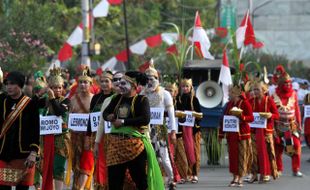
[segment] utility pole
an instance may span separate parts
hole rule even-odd
[[[83,36],[82,45],[82,49],[81,56],[82,54],[81,60],[81,64],[87,65],[90,69],[91,63],[90,65],[89,50],[90,32],[89,25],[90,27],[89,10],[89,0],[82,0],[82,10]]]
[[[126,4],[126,0],[124,0],[123,3],[124,20],[125,34],[126,45],[127,59],[127,69],[130,70],[131,68],[130,57],[129,42],[128,28],[127,23],[127,19]]]

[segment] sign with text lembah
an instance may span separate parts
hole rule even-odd
[[[112,127],[112,126],[111,122],[105,121],[104,122],[104,130],[106,131],[104,131],[106,134],[111,133]]]
[[[238,118],[235,116],[228,115],[224,115],[223,122],[223,131],[228,132],[239,132],[239,118]]]
[[[171,133],[172,129],[172,127],[169,123],[169,117],[165,117],[165,120],[168,131],[168,133]],[[178,119],[179,118],[175,117],[176,131],[177,133],[178,131]]]
[[[40,116],[40,135],[57,134],[63,133],[62,132],[62,118],[54,115],[50,115],[52,116]]]
[[[263,117],[260,116],[258,112],[253,112],[254,120],[253,122],[249,123],[250,127],[253,128],[266,128],[267,124],[267,119]]]
[[[151,107],[150,109],[151,115],[150,124],[159,125],[163,125],[164,115],[164,108],[156,107]]]
[[[310,117],[310,105],[305,105],[304,108],[304,118],[306,118]]]
[[[100,120],[100,116],[101,112],[93,112],[91,113],[90,114],[90,118],[91,130],[92,132],[96,132],[98,129],[99,124]]]
[[[69,129],[73,130],[74,131],[78,131],[83,132],[87,131],[87,127],[89,118],[89,114],[77,113],[71,113],[69,114],[68,125]]]
[[[178,123],[183,126],[193,127],[195,124],[195,118],[192,113],[194,112],[191,111],[184,111],[185,115],[186,113],[186,118],[185,122],[181,123]]]

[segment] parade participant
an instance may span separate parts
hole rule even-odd
[[[104,135],[107,131],[103,130],[105,129],[104,120],[101,113],[98,129],[96,135],[94,151],[95,158],[97,158],[98,160],[100,150],[101,152],[106,152],[106,145],[107,141],[105,140],[108,136]],[[106,98],[102,104],[101,111],[99,112],[103,113],[103,112],[110,103],[112,99],[113,98],[118,94],[120,93],[119,84],[124,74],[121,72],[116,72],[113,76],[113,88],[114,94]],[[125,175],[124,185],[124,189],[129,190],[135,190],[136,188],[135,184],[132,179],[128,170],[127,170]],[[105,164],[104,170],[102,166],[100,170],[95,174],[98,175],[103,179],[107,180],[107,169]],[[100,142],[101,144],[103,140],[105,146],[101,147],[104,150],[99,149]]]
[[[151,190],[164,189],[162,178],[159,166],[156,160],[155,153],[147,137],[141,133],[146,125],[150,122],[150,109],[148,99],[142,95],[138,95],[136,91],[139,84],[145,85],[147,81],[146,76],[141,73],[131,71],[133,72],[126,72],[119,84],[119,88],[120,94],[115,96],[103,113],[103,118],[112,123],[112,130],[107,139],[107,151],[106,155],[108,168],[108,179],[109,189],[118,190],[122,190],[125,172],[128,169],[132,178],[136,185],[137,189],[142,190],[150,189]]]
[[[298,104],[298,100],[296,92],[292,89],[292,82],[290,77],[287,73],[283,73],[278,79],[278,86],[275,93],[273,96],[276,105],[280,116],[279,120],[275,120],[275,127],[276,131],[275,138],[275,149],[278,172],[283,173],[283,165],[282,156],[284,148],[286,153],[291,156],[292,160],[292,166],[293,176],[300,177],[304,175],[300,172],[301,152],[300,136],[301,128],[301,119],[300,110]],[[284,137],[285,142],[281,142]]]
[[[306,117],[304,123],[304,135],[305,141],[308,147],[310,148],[310,117]],[[304,106],[309,106],[310,104],[310,93],[308,93],[304,98]],[[310,162],[310,158],[306,161]]]
[[[68,115],[70,104],[70,100],[64,97],[63,94],[64,81],[61,75],[61,68],[54,68],[50,70],[50,75],[48,79],[48,86],[45,90],[48,95],[41,97],[39,108],[40,107],[39,111],[43,116],[48,115],[54,115],[62,117],[62,133],[55,135],[45,135],[43,138],[42,158],[41,162],[43,163],[41,170],[43,178],[42,181],[42,189],[51,190],[53,189],[53,180],[54,178],[55,190],[62,190],[63,186],[65,170],[65,163],[69,156],[70,138],[69,131],[67,125],[68,119]],[[43,84],[35,86],[40,89],[40,85],[44,90],[44,82],[38,79],[36,83],[43,83]]]
[[[185,183],[186,179],[187,179],[188,165],[187,159],[184,147],[182,135],[182,131],[180,130],[179,129],[176,135],[176,141],[175,146],[171,141],[169,137],[170,150],[170,154],[172,159],[172,163],[173,167],[175,164],[174,172],[180,175],[181,179],[177,181],[177,182],[181,184]],[[165,85],[165,89],[170,92],[171,95],[173,99],[173,103],[176,110],[176,100],[178,93],[178,88],[176,84],[174,83],[169,83]],[[175,111],[175,117],[177,117],[179,122],[184,122],[186,116],[184,112],[178,111]]]
[[[243,94],[242,89],[239,85],[235,85],[230,87],[229,92],[229,101],[224,111],[224,115],[233,115],[239,118],[239,132],[223,132],[223,123],[220,127],[219,132],[219,141],[221,141],[225,134],[226,136],[228,146],[229,160],[229,170],[233,175],[233,179],[228,186],[237,187],[242,187],[242,177],[246,175],[249,171],[251,163],[251,156],[252,152],[251,147],[250,128],[248,123],[254,120],[252,109],[250,104],[246,98]]]
[[[91,177],[93,171],[94,161],[93,154],[91,148],[92,141],[93,139],[86,135],[86,132],[80,132],[72,131],[71,134],[72,163],[74,175],[73,182],[73,189],[76,190],[84,189],[84,188],[89,177]],[[93,81],[90,75],[89,69],[86,67],[78,79],[78,86],[77,91],[71,99],[71,104],[70,113],[89,113],[89,109],[91,100],[93,95],[90,91],[90,87]]]
[[[171,127],[171,139],[175,144],[176,138],[176,131],[175,114],[172,97],[169,92],[164,89],[164,88],[160,86],[159,79],[159,75],[153,64],[151,63],[148,69],[144,70],[148,78],[148,82],[145,88],[141,93],[148,98],[150,103],[150,107],[159,108],[164,108],[165,113],[166,112],[169,119],[169,123],[168,126]],[[161,162],[164,168],[166,174],[168,178],[168,183],[169,189],[176,189],[176,184],[174,181],[174,176],[171,161],[169,154],[168,147],[168,127],[161,125],[151,125],[151,130],[150,134],[152,143],[158,157],[159,162]]]
[[[94,95],[91,101],[90,106],[90,112],[96,112],[100,111],[103,103],[105,99],[109,97],[113,94],[112,89],[112,77],[113,77],[112,73],[108,71],[103,71],[105,72],[98,73],[97,80],[100,85],[101,89],[101,90],[98,94]],[[104,143],[102,138],[98,140],[99,152],[97,152],[96,159],[95,176],[94,181],[95,189],[99,190],[100,189],[104,189],[107,184],[106,169],[106,163],[103,150]],[[95,136],[91,138],[94,138],[96,135],[96,133],[92,133],[90,123],[89,124],[87,130],[87,135],[91,137],[91,136]]]
[[[0,98],[0,124],[1,128],[0,141],[1,146],[0,153],[0,189],[7,190],[11,189],[11,186],[16,186],[16,190],[28,190],[33,184],[36,158],[39,150],[39,115],[34,101],[33,101],[21,92],[25,82],[25,76],[16,70],[8,74],[4,82],[6,86],[7,95]]]
[[[195,95],[193,85],[191,79],[183,79],[181,82],[181,93],[177,99],[177,110],[186,111],[193,111],[193,115],[195,118],[195,127],[179,126],[183,132],[183,136],[184,145],[188,161],[189,167],[189,175],[190,173],[189,180],[193,183],[198,183],[198,176],[200,168],[200,146],[201,136],[200,127],[197,122],[202,119],[202,115],[199,101]]]
[[[273,123],[274,119],[279,119],[279,114],[277,108],[271,96],[268,96],[268,89],[267,85],[259,81],[255,81],[251,86],[251,90],[254,96],[249,101],[252,106],[253,112],[258,112],[262,118],[263,117],[267,119],[267,124],[266,128],[251,128],[252,144],[253,159],[251,172],[253,175],[251,179],[247,182],[252,183],[258,180],[258,172],[260,175],[260,182],[266,182],[270,180],[270,176],[271,174],[275,180],[278,177],[276,164],[275,157],[274,145],[273,140]]]

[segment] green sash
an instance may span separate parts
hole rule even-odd
[[[147,176],[148,190],[165,190],[162,174],[158,163],[156,157],[153,147],[150,142],[148,138],[140,133],[132,127],[129,127],[123,126],[117,129],[114,127],[112,127],[112,133],[121,133],[140,138],[143,141],[144,145],[147,155]]]

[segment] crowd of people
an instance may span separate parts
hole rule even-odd
[[[92,189],[128,190],[135,189],[143,190],[176,189],[178,184],[189,183],[198,183],[200,167],[200,149],[201,133],[199,123],[202,118],[199,101],[195,95],[192,79],[183,78],[176,83],[160,82],[160,73],[151,64],[143,73],[136,71],[118,72],[102,71],[93,76],[87,66],[81,67],[75,82],[71,84],[66,70],[57,67],[51,68],[47,77],[40,70],[32,76],[26,77],[18,71],[9,72],[1,81],[0,108],[0,189],[6,190],[16,186],[16,190],[26,190],[33,185],[36,189],[51,190],[61,190],[68,184],[73,190]],[[219,128],[219,143],[226,137],[229,155],[229,172],[234,176],[229,186],[242,188],[244,181],[251,183],[257,182],[264,183],[279,178],[283,171],[282,156],[284,152],[292,158],[292,175],[298,177],[302,177],[300,165],[301,153],[302,115],[298,103],[299,94],[293,89],[292,80],[286,71],[279,66],[272,77],[274,87],[268,85],[258,77],[245,82],[248,88],[244,88],[240,83],[231,86],[229,92],[229,101],[224,108],[223,118]],[[226,131],[225,124],[225,116],[233,116],[234,121],[238,121],[238,131]],[[249,127],[256,117],[255,112],[266,123],[264,128]],[[310,120],[305,117],[304,121],[306,142],[310,147]],[[45,134],[44,121],[51,122],[55,127],[60,126],[60,130]],[[73,127],[72,121],[82,121],[87,114],[87,121],[81,128]],[[304,98],[304,105],[310,105],[310,93],[305,93]],[[98,126],[94,128],[96,117],[91,116],[99,112]]]

